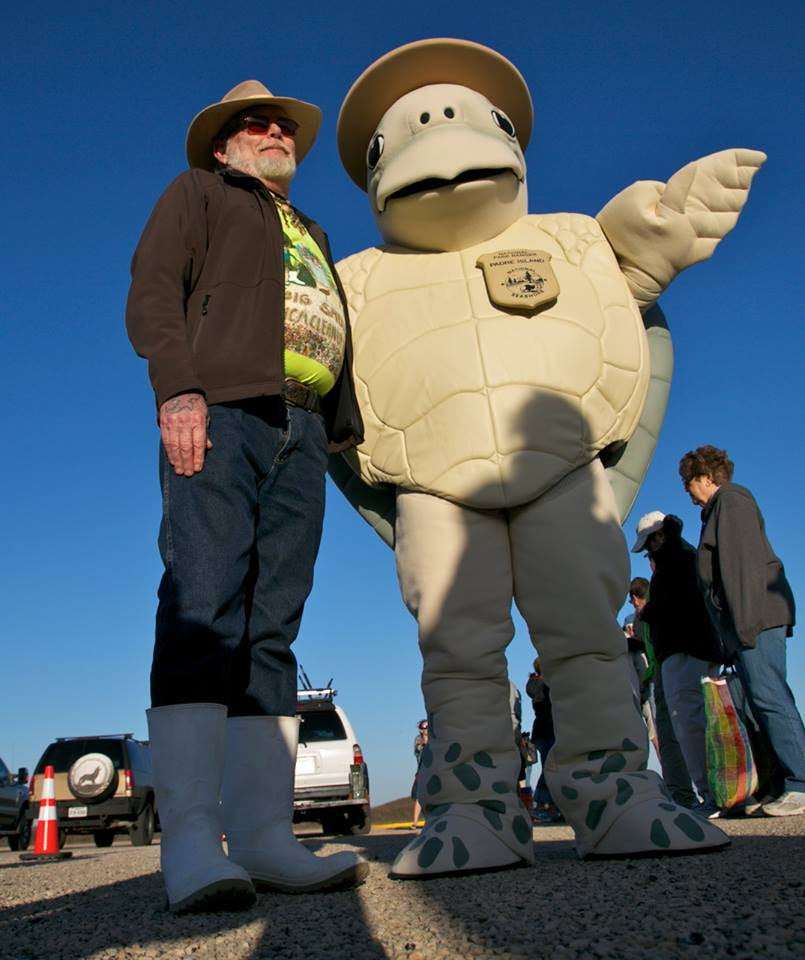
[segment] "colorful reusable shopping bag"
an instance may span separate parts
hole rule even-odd
[[[713,800],[721,808],[730,808],[744,803],[758,789],[757,773],[746,729],[738,716],[730,694],[727,679],[722,676],[717,678],[703,677],[701,681],[704,698],[706,723],[706,756],[708,779]]]

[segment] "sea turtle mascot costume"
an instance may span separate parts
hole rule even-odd
[[[505,650],[513,635],[512,600],[524,617],[551,690],[557,739],[545,766],[550,789],[576,836],[582,858],[708,851],[730,842],[714,824],[673,803],[661,779],[647,768],[647,734],[630,682],[626,643],[616,620],[630,581],[628,555],[621,525],[646,470],[663,415],[671,371],[670,339],[661,319],[643,322],[661,292],[682,269],[707,258],[734,225],[765,154],[745,149],[726,150],[690,163],[666,182],[637,182],[613,198],[595,218],[577,213],[528,214],[524,154],[532,128],[532,102],[523,77],[508,60],[485,46],[457,39],[429,39],[397,48],[371,65],[350,88],[338,117],[338,146],[346,171],[367,195],[384,243],[351,255],[337,265],[352,314],[355,380],[367,435],[361,447],[332,464],[333,477],[350,500],[394,547],[403,600],[418,622],[430,739],[421,759],[417,785],[426,820],[424,829],[396,858],[391,876],[409,878],[493,869],[533,863],[532,827],[515,791],[520,759],[512,734]]]

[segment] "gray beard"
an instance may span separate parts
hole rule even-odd
[[[227,165],[246,174],[262,179],[290,182],[296,171],[296,162],[293,156],[286,154],[262,154],[256,157],[248,156],[235,142],[227,145]]]

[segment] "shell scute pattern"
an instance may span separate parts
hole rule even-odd
[[[390,248],[370,248],[338,264],[352,312],[356,384],[364,413],[366,438],[356,457],[363,480],[428,491],[470,505],[488,508],[522,503],[539,495],[574,467],[591,459],[604,445],[630,436],[642,409],[648,382],[646,338],[639,313],[612,251],[596,221],[580,214],[526,215],[493,240],[461,252],[411,254]],[[560,285],[560,299],[532,314],[499,310],[490,303],[481,271],[474,264],[481,253],[522,247],[549,251]],[[449,442],[434,446],[432,436],[449,437]]]

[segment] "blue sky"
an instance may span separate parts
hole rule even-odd
[[[130,731],[144,737],[156,586],[160,571],[155,542],[160,508],[156,469],[157,436],[145,366],[130,350],[123,325],[129,259],[148,214],[161,190],[184,166],[184,136],[191,117],[244,78],[259,78],[276,93],[310,100],[324,109],[323,131],[294,184],[292,199],[326,227],[338,258],[378,240],[366,200],[339,166],[333,133],[340,102],[352,82],[373,59],[402,43],[428,36],[460,36],[490,45],[514,61],[529,83],[535,105],[535,131],[527,153],[530,211],[596,213],[611,196],[636,179],[665,179],[691,159],[735,145],[768,152],[740,222],[712,259],[679,277],[661,300],[675,339],[676,369],[666,424],[649,474],[626,529],[631,544],[636,518],[654,508],[682,516],[689,540],[698,539],[698,513],[683,494],[676,472],[679,455],[704,442],[726,447],[736,464],[736,480],[753,489],[798,598],[805,604],[802,492],[805,479],[801,415],[805,336],[802,324],[803,128],[805,6],[771,0],[761,10],[732,2],[517,4],[505,0],[489,6],[411,0],[396,7],[310,3],[278,10],[246,0],[233,9],[203,0],[191,7],[177,3],[13,5],[4,15],[3,119],[8,167],[0,185],[3,209],[1,344],[4,468],[0,476],[3,512],[0,755],[10,765],[32,765],[53,736]],[[375,803],[408,794],[413,773],[412,741],[422,708],[415,626],[399,599],[392,554],[331,486],[316,582],[295,651],[314,683],[333,678],[370,763]],[[508,658],[512,677],[523,686],[533,653],[520,621]],[[801,707],[805,706],[805,650],[797,636],[789,646],[789,675]],[[635,556],[634,574],[648,573],[644,559]]]

